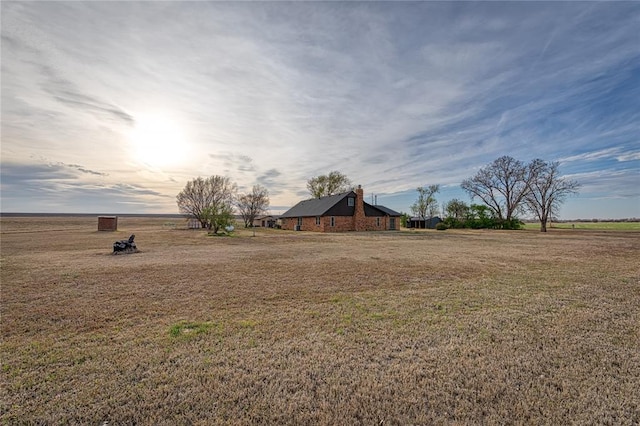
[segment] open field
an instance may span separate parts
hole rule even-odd
[[[603,230],[626,231],[640,231],[640,222],[609,222],[604,221],[600,222],[552,222],[549,229],[564,229],[587,230]],[[541,228],[539,222],[537,223],[525,223],[525,229],[538,230]]]
[[[2,378],[0,416],[1,423],[80,424],[377,424],[640,424],[640,232],[553,229],[545,235],[535,231],[428,231],[325,235],[282,231],[242,231],[233,237],[208,237],[205,232],[180,229],[180,219],[120,218],[118,233],[96,232],[96,218],[12,218],[1,218],[1,346]],[[135,233],[140,253],[113,256],[111,243]]]

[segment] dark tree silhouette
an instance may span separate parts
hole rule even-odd
[[[268,190],[264,187],[260,185],[254,185],[251,192],[246,194],[242,194],[238,197],[237,204],[238,209],[243,219],[245,228],[252,224],[254,220],[257,216],[266,212],[269,206],[269,197]]]
[[[547,232],[547,223],[549,219],[558,213],[557,211],[564,200],[568,195],[577,193],[580,185],[577,181],[567,180],[559,175],[559,162],[546,162],[540,159],[536,159],[530,163],[528,167],[530,178],[528,181],[528,190],[524,197],[524,201],[529,210],[536,215],[540,223],[540,232]]]

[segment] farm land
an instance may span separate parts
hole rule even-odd
[[[635,425],[640,423],[640,236],[638,230],[551,229],[546,235],[533,230],[509,231],[432,230],[377,233],[318,234],[275,230],[238,231],[231,237],[212,237],[202,230],[186,230],[181,219],[120,217],[118,232],[98,232],[96,217],[4,217],[0,220],[1,282],[1,358],[0,421],[4,424],[296,424],[598,424]],[[139,254],[111,255],[112,243],[135,233]]]

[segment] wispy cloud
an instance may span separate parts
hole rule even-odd
[[[619,158],[620,148],[608,148],[606,149],[602,149],[597,151],[585,152],[581,154],[573,155],[569,157],[561,158],[559,161],[562,163],[567,163],[573,161],[591,161],[600,160],[604,158]],[[624,161],[623,159],[618,161]]]
[[[55,99],[62,103],[78,109],[83,112],[88,112],[94,114],[99,117],[106,115],[120,120],[129,125],[133,125],[135,121],[132,116],[121,110],[115,106],[103,102],[98,99],[82,94],[73,92],[69,90],[58,91],[60,92],[51,91]]]
[[[72,168],[73,168],[83,173],[85,173],[98,176],[108,176],[108,173],[101,172],[88,169],[80,165],[74,164],[70,164],[65,166]],[[59,163],[63,165],[65,164],[63,163]]]
[[[640,171],[636,168],[630,169],[589,171],[580,173],[568,174],[563,177],[577,181],[582,185],[581,190],[593,197],[605,194],[611,197],[620,197],[624,198],[637,197],[638,193],[638,179],[640,176]]]
[[[622,154],[616,157],[617,160],[621,162],[634,161],[640,161],[640,151],[635,151],[637,152],[631,152]]]

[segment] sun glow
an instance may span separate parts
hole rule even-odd
[[[132,146],[136,159],[150,166],[157,167],[175,166],[183,162],[186,156],[187,144],[185,133],[182,127],[174,120],[166,116],[160,115],[151,115],[149,116],[136,117],[136,122],[135,127],[131,134],[131,138]]]

